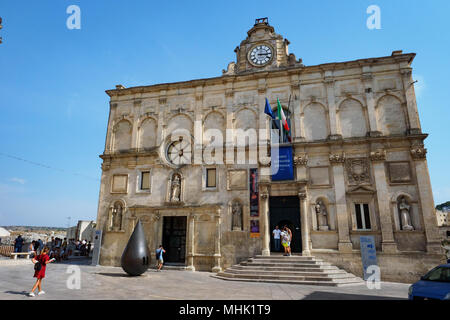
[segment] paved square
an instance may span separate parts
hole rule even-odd
[[[196,300],[210,300],[214,299],[223,300],[235,299],[256,300],[293,300],[330,299],[337,300],[360,299],[407,299],[408,284],[392,283],[381,283],[381,289],[368,289],[365,284],[336,287],[293,285],[270,283],[262,283],[226,281],[210,277],[214,273],[204,272],[195,272],[172,270],[165,270],[158,272],[154,269],[150,269],[143,275],[139,277],[128,277],[120,267],[96,267],[88,265],[86,260],[79,260],[66,263],[58,263],[52,264],[47,267],[46,277],[43,282],[43,289],[47,294],[30,298],[27,295],[34,283],[32,264],[6,265],[0,265],[0,300],[11,299],[15,300],[36,299],[63,299],[70,300],[85,299],[89,300],[96,299],[132,299],[177,300],[181,299]],[[81,289],[68,289],[67,282],[74,273],[68,273],[68,269],[74,266],[79,267],[81,275]]]

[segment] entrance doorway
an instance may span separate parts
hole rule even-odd
[[[187,216],[179,216],[177,217],[163,217],[163,237],[162,244],[166,252],[164,255],[164,259],[166,262],[179,263],[185,263],[186,241],[186,236]]]
[[[277,224],[281,230],[286,225],[292,231],[291,250],[292,253],[302,253],[301,229],[300,212],[299,198],[296,196],[285,196],[281,197],[270,197],[269,200],[270,227],[271,245],[271,251],[274,251],[274,247],[272,231],[274,230]],[[282,245],[280,250],[284,252]]]

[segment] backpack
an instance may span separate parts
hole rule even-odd
[[[40,271],[42,268],[42,264],[39,259],[34,265],[34,270],[36,271]]]

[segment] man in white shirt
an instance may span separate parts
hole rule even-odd
[[[277,225],[273,231],[272,234],[273,234],[274,242],[274,248],[276,252],[279,252],[280,250],[280,237],[281,231]]]

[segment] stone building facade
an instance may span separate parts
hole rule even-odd
[[[279,36],[265,19],[257,21],[236,49],[236,61],[229,64],[220,77],[128,88],[119,85],[113,90],[106,91],[110,98],[110,109],[103,161],[97,226],[104,231],[100,262],[104,265],[120,265],[120,257],[138,219],[143,223],[151,252],[161,243],[171,251],[167,260],[183,265],[189,270],[218,271],[258,254],[271,255],[271,231],[276,224],[289,224],[294,231],[293,250],[304,255],[314,255],[356,274],[362,275],[359,241],[361,235],[374,235],[382,279],[406,281],[416,277],[442,261],[443,255],[436,219],[424,144],[427,134],[422,133],[416,104],[411,65],[416,54],[394,51],[390,56],[308,66],[288,52],[289,41]],[[275,146],[270,134],[271,120],[264,112],[265,98],[275,108],[279,99],[290,122],[291,142],[283,144],[292,147],[294,179],[273,181],[267,156]],[[259,156],[258,161],[238,163],[235,154],[223,153],[224,163],[210,163],[219,151],[209,152],[208,145],[221,146],[237,152],[236,129],[256,130],[258,141],[256,146],[249,141],[243,149],[247,155],[256,150]],[[256,214],[250,200],[254,186],[257,198]],[[223,140],[211,138],[210,131],[223,135]],[[250,177],[257,172],[256,185]]]

